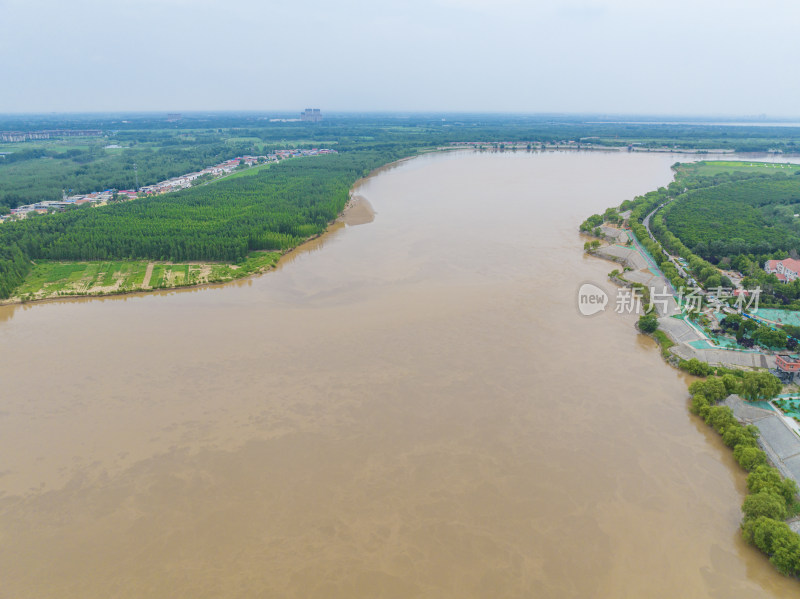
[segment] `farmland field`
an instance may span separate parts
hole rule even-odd
[[[40,261],[34,265],[29,275],[11,299],[26,301],[81,295],[101,295],[172,288],[178,286],[226,282],[273,268],[280,257],[280,252],[253,252],[240,264],[201,263],[183,264],[142,261],[72,262]],[[147,268],[152,264],[152,271],[148,285],[144,285]]]

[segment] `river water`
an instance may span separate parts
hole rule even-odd
[[[654,343],[633,331],[634,317],[607,311],[589,319],[577,313],[578,284],[588,281],[614,291],[604,280],[613,265],[584,255],[577,226],[585,216],[669,182],[675,156],[645,153],[523,153],[430,155],[386,169],[357,188],[367,202],[331,233],[285,258],[276,272],[236,284],[178,292],[0,308],[0,598],[176,597],[463,598],[478,597],[797,597],[800,585],[777,574],[763,557],[740,540],[738,528],[745,477],[717,437],[686,411],[686,378],[663,364]]]

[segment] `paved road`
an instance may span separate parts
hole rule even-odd
[[[800,437],[790,429],[774,411],[762,409],[749,404],[737,395],[731,395],[722,403],[732,409],[736,418],[748,424],[754,424],[760,431],[760,443],[771,460],[784,476],[791,478],[800,484]]]

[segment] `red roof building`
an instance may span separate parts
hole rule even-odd
[[[782,260],[770,260],[766,262],[764,268],[766,272],[776,275],[781,282],[790,282],[800,276],[800,260],[789,258]]]

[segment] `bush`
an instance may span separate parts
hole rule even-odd
[[[729,395],[727,388],[723,380],[718,377],[710,377],[703,381],[694,381],[689,387],[689,392],[693,395],[697,393],[702,393],[711,404],[715,404],[724,399]]]
[[[766,465],[767,461],[766,454],[760,449],[756,447],[749,447],[745,445],[737,445],[734,450],[734,457],[742,468],[748,471],[752,471],[760,466]]]
[[[724,444],[730,448],[735,448],[739,446],[752,447],[757,447],[757,433],[753,435],[753,431],[749,427],[747,428],[740,426],[738,427],[729,427],[725,432],[722,438]]]
[[[728,373],[722,375],[722,380],[729,394],[739,393],[741,389],[741,379],[733,374]]]
[[[738,422],[735,418],[731,409],[726,406],[714,406],[709,409],[705,419],[706,423],[710,425],[718,433],[723,435],[728,428],[740,426]]]
[[[713,372],[713,368],[710,365],[695,358],[693,358],[687,361],[683,359],[679,364],[679,368],[686,371],[690,374],[697,376],[702,376],[704,377],[709,375]]]
[[[701,393],[696,393],[692,398],[690,410],[693,414],[699,415],[705,419],[706,416],[711,406],[705,396]]]
[[[675,345],[673,341],[662,331],[657,330],[651,335],[661,347],[661,353],[663,358],[669,358],[670,354],[669,349]]]
[[[785,503],[787,510],[793,507],[798,490],[797,485],[792,479],[784,479],[776,468],[764,465],[761,465],[752,470],[747,478],[747,485],[749,493],[758,493],[762,491],[768,491],[781,496]]]
[[[757,493],[748,495],[745,499],[742,508],[746,520],[752,520],[761,517],[769,518],[780,521],[785,520],[788,514],[782,497],[767,491],[761,491]]]
[[[653,314],[645,314],[640,317],[638,321],[638,327],[640,331],[644,333],[651,334],[655,332],[658,328],[658,322],[657,317]]]

